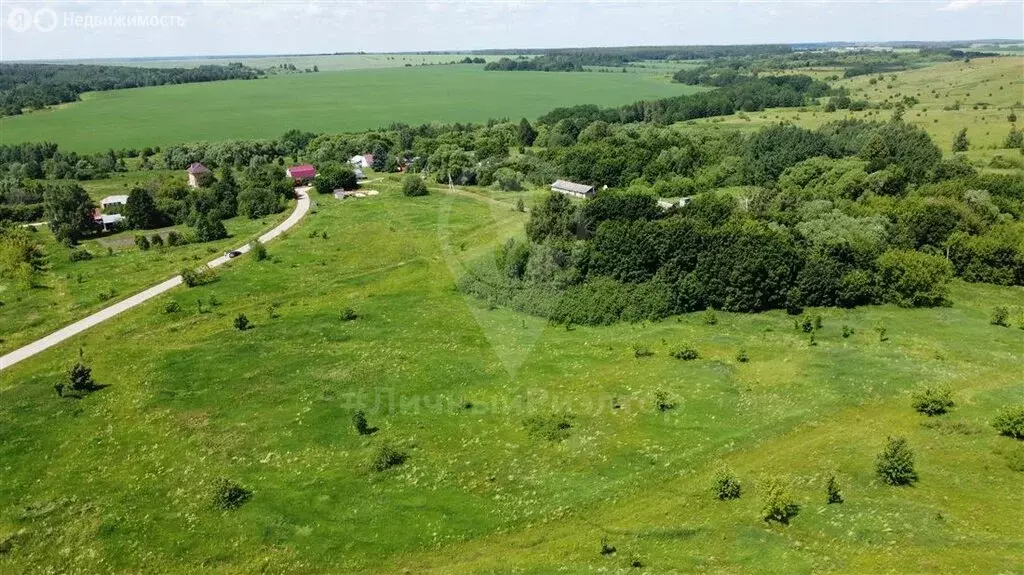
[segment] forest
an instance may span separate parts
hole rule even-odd
[[[254,79],[260,77],[260,71],[235,62],[226,66],[212,65],[202,65],[195,68],[149,68],[124,66],[60,64],[0,63],[0,116],[21,114],[24,109],[41,109],[48,106],[77,101],[82,93],[130,88],[236,79]]]

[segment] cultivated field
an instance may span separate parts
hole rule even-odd
[[[22,116],[0,118],[0,143],[51,141],[72,150],[89,152],[130,147],[159,146],[190,141],[247,138],[276,138],[289,129],[336,133],[386,127],[392,123],[481,122],[491,118],[534,118],[559,106],[590,103],[608,106],[693,92],[698,88],[669,83],[663,75],[607,73],[484,72],[482,65],[452,65],[287,75],[252,81],[231,81],[88,93],[81,102]]]
[[[1000,406],[1024,400],[1019,367],[1024,331],[989,325],[988,312],[999,303],[1024,308],[1024,291],[955,283],[952,307],[909,310],[886,306],[821,311],[824,324],[813,347],[785,313],[725,314],[711,327],[697,313],[650,324],[566,328],[464,298],[453,287],[462,265],[520,230],[526,216],[474,193],[404,198],[395,183],[375,182],[380,198],[339,202],[327,196],[295,231],[269,246],[271,260],[235,260],[213,285],[175,291],[0,374],[0,462],[0,540],[11,544],[0,556],[0,571],[309,572],[627,572],[635,559],[651,572],[1012,572],[1019,568],[1024,542],[1019,526],[1021,444],[996,434],[988,423]],[[920,481],[912,488],[884,487],[873,474],[873,459],[889,434],[905,434],[916,452]],[[758,481],[768,473],[785,478],[802,509],[789,527],[768,527],[759,517]],[[57,398],[51,387],[81,347],[103,389],[77,401]],[[908,393],[925,383],[951,385],[958,405],[951,414],[933,419],[913,412]],[[253,489],[252,501],[231,512],[214,511],[210,494],[221,477]],[[709,488],[713,474],[722,463],[734,469],[745,491],[738,501],[718,502]],[[408,453],[406,463],[382,474],[368,470],[369,457],[385,441]],[[825,505],[825,478],[835,471],[846,502]],[[354,409],[363,409],[376,433],[360,437],[350,424]],[[685,343],[699,348],[701,359],[682,363],[667,354]],[[241,333],[230,325],[237,313],[246,313],[256,328]],[[677,407],[664,413],[655,407],[657,391],[666,392]],[[566,421],[570,427],[547,434],[550,421]],[[637,345],[655,352],[652,357],[634,358]],[[200,312],[197,300],[221,302]],[[342,322],[345,307],[360,317]],[[617,551],[601,555],[602,540]],[[744,347],[750,363],[735,360]],[[874,330],[886,325],[887,342]],[[165,313],[172,300],[182,311]]]
[[[240,56],[236,57],[190,58],[116,59],[102,59],[75,61],[81,63],[125,66],[193,68],[202,65],[227,65],[231,63],[241,63],[250,67],[265,69],[290,64],[301,70],[316,66],[321,72],[402,67],[408,64],[412,66],[446,64],[461,60],[466,57],[478,57],[470,54],[422,54],[400,53],[388,54],[373,54],[307,55]],[[501,55],[482,56],[488,61],[499,59]],[[53,61],[57,63],[67,63],[67,61]]]
[[[1024,125],[1024,57],[974,59],[969,64],[960,61],[944,63],[913,70],[884,74],[884,80],[878,80],[879,75],[863,76],[831,82],[834,87],[847,87],[853,100],[865,99],[872,103],[897,102],[903,96],[914,96],[921,102],[904,112],[904,120],[924,128],[945,153],[951,153],[952,143],[958,131],[966,127],[971,146],[968,155],[973,158],[990,159],[1002,145],[1012,125],[1008,118],[1012,109],[1017,109],[1017,127]],[[753,130],[770,123],[789,122],[804,127],[815,128],[827,122],[845,118],[889,120],[892,110],[880,110],[823,112],[823,106],[801,110],[783,109],[696,121],[698,125],[714,124],[748,127]],[[1020,160],[1020,155],[1012,150],[1002,150],[1004,156]],[[838,72],[833,71],[819,71],[814,74],[821,78]],[[958,101],[959,109],[945,109],[954,107]]]

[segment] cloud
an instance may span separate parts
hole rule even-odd
[[[973,6],[980,4],[981,0],[951,0],[949,3],[938,9],[941,11],[954,11],[956,12],[965,10]]]

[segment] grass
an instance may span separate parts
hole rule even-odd
[[[147,67],[177,67],[190,68],[202,65],[227,65],[231,63],[238,62],[251,67],[263,69],[279,66],[283,64],[292,64],[301,70],[317,66],[321,72],[403,67],[407,64],[414,66],[447,64],[461,60],[471,54],[443,54],[379,53],[374,54],[296,55],[292,56],[282,55],[199,58],[150,58],[77,60],[73,63],[82,63]],[[487,61],[500,59],[501,55],[484,56]],[[68,63],[72,61],[54,61],[58,63]]]
[[[28,141],[51,141],[71,150],[89,152],[130,147],[161,146],[189,141],[258,138],[276,138],[291,128],[330,133],[358,131],[388,126],[392,123],[477,122],[500,117],[536,117],[556,107],[579,104],[616,105],[692,92],[698,88],[669,83],[666,78],[650,74],[507,72],[486,72],[480,64],[382,69],[281,76],[251,81],[230,81],[87,93],[81,102],[25,115],[0,119],[0,144]]]
[[[382,196],[341,202],[328,198],[286,237],[271,245],[272,261],[231,261],[215,284],[171,292],[0,374],[0,542],[14,533],[9,551],[0,554],[0,572],[64,571],[466,573],[625,572],[634,556],[652,572],[1014,572],[1024,551],[1018,511],[1024,504],[1020,474],[1005,463],[1015,440],[997,435],[987,422],[1005,404],[1024,401],[1018,365],[1024,346],[1019,330],[988,325],[994,305],[1024,306],[1024,290],[955,283],[952,308],[906,310],[888,306],[820,311],[825,321],[812,348],[785,313],[719,314],[711,327],[697,313],[654,323],[568,329],[462,297],[453,285],[460,266],[520,230],[526,217],[480,193],[403,198],[395,180],[374,182]],[[913,489],[884,487],[873,475],[873,459],[889,434],[905,434],[917,454],[919,481]],[[781,476],[802,509],[788,527],[768,526],[759,518],[758,478]],[[938,430],[910,407],[910,393],[924,383],[950,385],[958,405],[942,419],[963,425]],[[79,401],[57,399],[51,387],[81,347],[102,389]],[[709,489],[715,472],[725,463],[745,486],[741,500],[719,503]],[[249,501],[229,512],[210,503],[222,477],[253,491]],[[409,456],[402,464],[379,473],[369,470],[370,458],[383,443]],[[531,421],[568,421],[554,441],[532,432]],[[825,482],[836,471],[847,502],[825,505]],[[350,424],[353,411],[362,408],[376,433],[361,437]],[[698,348],[702,359],[681,363],[667,354],[685,343]],[[664,413],[655,407],[655,392],[665,390],[677,405]],[[214,296],[223,303],[208,313],[198,313],[195,301]],[[241,333],[230,324],[242,312],[256,327]],[[890,340],[880,344],[872,327],[885,322]],[[652,349],[654,356],[634,358],[636,345]],[[857,330],[849,339],[839,335],[843,323]],[[734,360],[738,349],[747,348],[749,363]],[[602,537],[617,553],[601,555]],[[183,311],[164,314],[171,300]],[[347,307],[359,318],[341,321]]]
[[[170,230],[184,231],[187,226],[177,226],[155,230],[122,232],[84,241],[77,249],[84,249],[94,256],[90,260],[75,262],[69,260],[69,249],[55,241],[47,226],[37,232],[47,258],[47,270],[39,286],[29,289],[5,280],[0,281],[0,354],[13,350],[61,327],[179,273],[182,268],[198,266],[216,257],[226,250],[242,245],[257,237],[285,218],[295,208],[292,202],[283,213],[257,220],[239,217],[224,221],[230,237],[219,241],[173,247],[156,248],[143,252],[133,245],[135,235],[143,232],[148,238],[157,233],[164,235]],[[109,192],[102,191],[105,181],[98,181],[99,189],[90,188],[91,195],[101,197]]]
[[[1010,157],[1021,157],[1017,150],[999,150],[1011,127],[1007,117],[1012,106],[1017,108],[1017,127],[1024,126],[1024,58],[1018,57],[974,59],[968,65],[961,61],[945,63],[907,71],[885,74],[882,81],[877,81],[878,75],[864,76],[831,82],[833,86],[849,88],[853,100],[865,99],[873,103],[896,101],[902,96],[916,96],[921,102],[905,112],[903,120],[924,128],[947,155],[952,155],[952,141],[960,129],[967,128],[971,147],[967,154],[969,158],[987,161],[997,153]],[[814,129],[824,123],[845,118],[856,118],[885,121],[891,117],[892,110],[868,110],[860,112],[841,110],[831,113],[823,112],[823,106],[803,110],[781,109],[696,121],[695,125],[741,126],[753,130],[770,123],[787,122]],[[960,110],[943,110],[959,100]]]

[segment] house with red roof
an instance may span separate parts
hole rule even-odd
[[[286,173],[289,178],[293,179],[295,183],[307,182],[312,180],[316,175],[316,168],[310,164],[303,164],[287,168]]]

